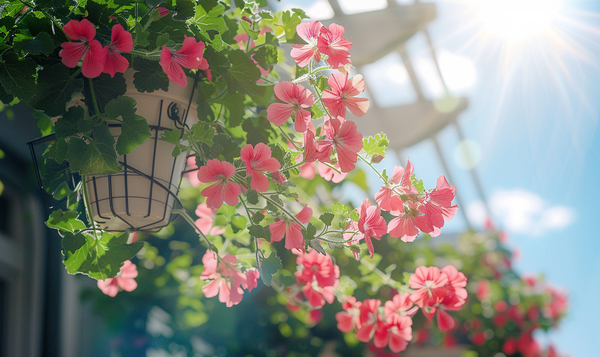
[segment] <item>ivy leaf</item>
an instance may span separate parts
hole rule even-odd
[[[115,119],[121,116],[122,118],[121,133],[118,138],[116,148],[120,156],[131,152],[148,139],[151,135],[146,119],[140,116],[135,114],[136,110],[136,101],[132,98],[123,96],[108,103],[105,108],[105,113],[107,117]]]
[[[244,121],[242,128],[246,133],[246,140],[248,144],[255,145],[259,143],[269,143],[269,137],[271,133],[270,129],[271,125],[266,116],[261,115],[260,117],[256,118],[249,118]]]
[[[251,38],[256,40],[257,38],[258,40],[259,32],[259,31],[252,30],[251,25],[245,21],[241,21],[240,23],[245,33]]]
[[[133,82],[136,88],[140,92],[146,92],[150,93],[159,90],[168,91],[169,83],[168,77],[162,70],[158,62],[144,59],[136,58],[133,64],[133,68],[137,71],[134,75],[134,80]]]
[[[213,147],[217,145],[221,147],[221,149],[217,155],[213,155],[213,158],[215,158],[222,155],[225,160],[231,162],[237,157],[239,157],[240,149],[236,142],[231,139],[228,135],[220,134],[215,136],[212,140],[214,144]]]
[[[162,34],[157,36],[156,41],[156,48],[161,48],[169,42],[169,33],[164,33]]]
[[[196,6],[196,12],[194,18],[188,22],[197,26],[204,31],[215,30],[219,31],[219,33],[225,33],[228,29],[223,16],[225,8],[222,4],[219,4],[208,11],[201,5]]]
[[[272,281],[272,275],[276,272],[283,267],[281,261],[275,252],[271,252],[268,258],[263,257],[260,261],[260,266],[259,266],[261,278],[265,285],[270,286]]]
[[[418,193],[422,194],[423,193],[425,192],[425,189],[423,181],[416,178],[417,177],[413,174],[412,173],[410,180],[411,178],[411,183],[413,187],[417,189]]]
[[[57,139],[52,145],[46,155],[47,158],[53,159],[56,163],[61,164],[67,158],[68,148],[68,143],[63,139]]]
[[[389,145],[389,141],[385,133],[380,133],[376,135],[368,137],[363,139],[363,148],[368,156],[371,156],[375,154],[379,154],[385,157],[385,151]]]
[[[285,32],[286,43],[297,44],[303,44],[306,42],[297,36],[296,29],[297,25],[301,23],[302,19],[308,18],[304,11],[299,9],[291,9],[293,10],[284,11],[282,15],[282,26]]]
[[[220,101],[228,110],[228,114],[227,118],[230,119],[228,123],[230,128],[236,127],[240,125],[244,120],[245,108],[244,99],[245,101],[245,96],[239,93],[233,94],[228,94]]]
[[[37,85],[35,85],[35,94],[28,103],[33,108],[43,111],[50,116],[58,116],[65,112],[65,107],[72,99],[74,94],[83,90],[83,80],[80,78],[71,78],[71,70],[61,63],[50,67],[46,67],[38,73]]]
[[[197,123],[192,126],[192,139],[197,142],[203,142],[209,145],[213,145],[212,139],[214,136],[214,128],[208,125],[204,125],[201,123]]]
[[[83,108],[79,106],[75,107],[70,107],[66,113],[60,118],[56,121],[55,126],[55,131],[57,139],[66,138],[73,135],[77,133],[78,129],[78,121],[84,118],[85,112]]]
[[[86,228],[85,224],[81,221],[77,219],[79,213],[75,211],[68,211],[64,212],[61,208],[52,212],[49,218],[46,222],[46,224],[48,227],[57,229],[62,232],[69,232],[73,233],[77,230],[85,229]]]
[[[101,237],[96,241],[92,236],[85,234],[83,236],[87,241],[67,259],[63,262],[70,274],[82,273],[99,280],[102,280],[114,277],[119,273],[121,267],[125,261],[132,258],[143,246],[144,242],[136,242],[131,244],[127,244],[128,232],[123,233],[119,236],[107,232],[103,232]]]
[[[18,42],[15,41],[14,47],[16,50],[23,51],[31,55],[38,55],[43,54],[48,55],[52,54],[55,48],[54,42],[48,33],[44,32],[40,32],[37,36],[28,38]]]
[[[67,232],[62,240],[63,254],[66,260],[74,253],[83,246],[86,242],[85,236],[82,233],[74,234],[70,232]]]
[[[239,93],[245,93],[253,97],[259,97],[265,94],[266,90],[264,86],[257,86],[256,81],[260,79],[261,75],[260,71],[256,66],[253,60],[248,57],[246,53],[240,50],[234,50],[229,55],[229,60],[233,66],[223,75],[228,84],[228,90],[230,94]]]
[[[359,213],[355,210],[354,210],[352,211],[351,211],[350,215],[350,219],[356,222],[358,222],[360,217]]]
[[[215,122],[215,114],[211,107],[208,103],[204,94],[200,91],[197,97],[196,102],[198,105],[197,109],[197,113],[199,121],[204,122]]]
[[[142,27],[141,23],[137,23],[135,30],[134,45],[140,45],[138,46],[145,47],[146,47],[150,45],[150,41],[149,43],[148,38],[152,32],[148,31],[144,31],[143,27]]]
[[[257,191],[254,189],[248,189],[246,193],[247,199],[250,204],[254,205],[258,204],[259,200]]]
[[[331,226],[333,220],[335,216],[333,213],[327,212],[325,213],[324,213],[318,218],[327,226]]]
[[[240,215],[236,215],[231,218],[231,223],[233,227],[237,228],[237,229],[234,233],[245,228],[247,224],[247,220],[246,217]]]
[[[263,69],[267,69],[274,65],[278,63],[278,52],[275,46],[268,44],[262,46],[257,48],[254,52],[254,59]]]
[[[122,168],[118,161],[114,146],[115,142],[113,137],[106,125],[96,127],[92,131],[93,140],[88,143],[81,139],[77,138],[72,138],[69,144],[68,157],[71,169],[76,172],[79,172],[81,175],[108,174],[119,172]]]
[[[181,130],[179,129],[175,129],[171,130],[164,130],[162,135],[160,139],[167,142],[174,144],[178,144],[181,137]]]

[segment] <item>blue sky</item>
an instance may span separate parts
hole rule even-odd
[[[551,338],[561,352],[576,357],[597,356],[596,333],[600,312],[596,305],[596,298],[600,293],[600,240],[597,236],[600,195],[600,135],[597,128],[600,112],[600,0],[437,0],[438,18],[428,26],[446,81],[455,95],[468,97],[469,107],[460,117],[460,125],[471,146],[471,153],[477,159],[475,169],[480,178],[496,224],[510,233],[510,246],[521,252],[516,267],[522,274],[543,274],[548,282],[570,293],[570,313]],[[382,106],[392,106],[413,102],[416,97],[399,56],[390,55],[371,67],[360,68],[371,91],[368,95]],[[459,138],[454,128],[448,127],[439,134],[440,143],[465,207],[461,207],[476,223],[483,215],[477,213],[479,197],[457,149]],[[425,38],[421,33],[409,41],[407,48],[426,96],[433,100],[444,94],[441,84],[435,77]],[[429,187],[434,187],[436,178],[443,170],[431,142],[425,141],[401,152],[402,161],[409,155],[417,175]],[[283,7],[299,6],[326,17],[328,10],[322,1],[284,1]],[[385,7],[385,1],[341,0],[344,11],[356,6]],[[460,213],[444,230],[459,231],[466,226]],[[389,153],[385,166],[392,167],[398,160],[394,153]],[[399,0],[411,4],[414,0]]]

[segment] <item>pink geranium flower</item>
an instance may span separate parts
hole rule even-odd
[[[392,205],[397,208],[403,207],[403,203],[397,193],[403,192],[398,189],[404,175],[405,170],[400,166],[394,166],[393,173],[387,184],[382,186],[379,192],[375,194],[375,200],[382,210],[389,211],[393,210]]]
[[[103,293],[109,296],[114,297],[119,291],[119,287],[125,291],[130,292],[136,289],[138,283],[134,280],[138,275],[137,268],[131,261],[127,260],[123,264],[118,275],[116,277],[103,280],[98,280],[97,285]]]
[[[93,24],[86,19],[80,21],[71,20],[63,27],[64,33],[74,42],[66,42],[61,44],[62,50],[58,53],[62,59],[62,63],[69,68],[75,68],[83,56],[82,73],[86,78],[94,78],[99,76],[103,71],[105,59],[107,55],[107,51],[98,41],[94,39],[96,32]]]
[[[299,283],[303,284],[302,289],[304,295],[313,307],[323,307],[326,301],[331,304],[335,299],[334,288],[340,283],[338,281],[340,274],[338,266],[333,264],[330,256],[320,254],[313,249],[311,252],[307,253],[300,252],[296,262],[302,269],[295,272],[295,276]]]
[[[335,182],[333,183],[338,183],[342,181],[347,175],[347,173],[340,173],[341,171],[339,164],[334,165],[334,168],[338,170],[337,171],[330,167],[331,166],[326,165],[322,163],[318,165],[318,169],[319,175],[325,179],[325,180]]]
[[[314,128],[312,121],[310,112],[304,109],[312,106],[314,102],[314,98],[311,92],[303,86],[295,84],[291,82],[281,82],[275,85],[274,90],[275,98],[285,103],[272,103],[267,109],[267,119],[272,123],[279,126],[286,122],[292,115],[294,116],[295,130],[302,133],[310,129]]]
[[[271,148],[262,143],[259,143],[253,148],[251,144],[247,144],[241,151],[241,159],[245,162],[247,174],[252,176],[251,183],[251,187],[259,192],[264,192],[268,190],[269,185],[269,181],[265,174],[262,171],[276,172],[282,167],[277,159],[271,157]]]
[[[343,36],[345,29],[341,26],[334,23],[329,26],[329,30],[325,27],[320,28],[321,34],[318,40],[317,48],[320,52],[328,56],[327,62],[330,64],[333,69],[339,68],[351,63],[350,58],[349,49],[352,48],[352,43],[344,38]]]
[[[217,208],[221,207],[222,203],[225,201],[228,205],[233,206],[237,205],[241,191],[240,185],[229,180],[235,173],[235,168],[230,162],[222,162],[217,159],[212,159],[208,161],[206,166],[202,166],[198,172],[198,179],[205,183],[216,182],[205,189],[200,193],[205,197],[207,197],[207,204],[212,207]]]
[[[360,307],[362,303],[357,301],[355,297],[351,296],[347,296],[345,301],[342,303],[342,307],[346,311],[338,312],[335,317],[337,321],[337,326],[340,331],[345,333],[353,331],[356,328],[360,328]]]
[[[207,71],[209,67],[207,61],[203,57],[203,52],[206,45],[201,41],[197,41],[192,37],[185,37],[182,47],[177,51],[174,52],[170,50],[164,45],[161,54],[159,63],[170,80],[185,88],[187,85],[187,77],[182,68],[183,67],[190,69],[201,69]]]
[[[285,219],[276,218],[274,223],[270,224],[269,227],[271,234],[271,242],[279,242],[286,236],[285,247],[287,249],[297,249],[301,250],[304,249],[304,239],[301,231],[301,227],[297,222],[286,217]],[[306,205],[295,217],[303,224],[307,224],[312,216],[312,209]]]
[[[331,75],[328,80],[331,90],[325,90],[323,93],[323,104],[327,107],[332,118],[336,118],[344,121],[347,107],[355,117],[359,117],[363,116],[369,108],[370,104],[368,99],[356,97],[365,90],[364,81],[362,75],[358,75],[348,80],[348,73],[344,74],[338,72]]]
[[[345,121],[342,125],[339,119],[330,119],[325,122],[321,133],[325,135],[326,139],[319,142],[323,151],[327,152],[329,157],[332,148],[336,151],[341,172],[345,173],[353,170],[358,159],[358,153],[363,147],[363,135],[357,131],[357,127],[355,123],[350,121]]]
[[[381,301],[377,299],[365,299],[362,303],[359,309],[360,313],[359,322],[360,320],[360,326],[357,331],[356,336],[357,339],[362,342],[369,342],[374,334],[375,329],[377,329],[378,325],[382,324],[382,317],[378,313],[378,309],[381,304]]]
[[[133,45],[132,35],[124,29],[122,25],[116,23],[112,28],[110,45],[106,47],[107,54],[105,63],[104,64],[103,73],[109,73],[113,78],[116,72],[124,73],[129,66],[129,61],[116,51],[128,53],[132,51]]]
[[[364,234],[364,239],[369,251],[371,259],[373,258],[374,250],[373,244],[370,238],[380,239],[382,235],[387,234],[387,227],[385,219],[381,215],[381,209],[377,206],[371,206],[368,199],[365,198],[362,203],[359,211],[360,215],[358,226],[359,231]]]
[[[296,30],[298,35],[308,43],[305,45],[292,45],[291,55],[300,67],[306,67],[313,57],[317,62],[321,62],[321,58],[318,47],[319,38],[321,33],[321,29],[323,26],[319,21],[312,21],[310,22],[304,22],[297,25]]]
[[[442,301],[446,294],[447,290],[446,285],[448,281],[448,276],[435,266],[428,267],[420,266],[410,278],[409,283],[410,288],[417,290],[411,294],[411,300],[418,306],[422,308],[428,306],[433,306]]]
[[[411,293],[405,293],[401,294],[396,294],[392,299],[385,302],[384,311],[384,315],[386,316],[386,320],[393,314],[412,316],[418,311],[418,307],[414,305],[413,301],[410,298]]]
[[[219,235],[225,233],[226,229],[224,227],[220,227],[214,226],[214,218],[218,209],[209,207],[206,203],[201,203],[196,208],[195,213],[199,218],[195,222],[195,223],[200,232],[206,235]]]
[[[388,345],[391,351],[397,353],[405,350],[408,344],[408,341],[412,341],[412,319],[408,316],[401,315],[397,314],[393,314],[385,318],[388,325],[389,341]]]
[[[244,274],[236,269],[237,257],[228,253],[225,257],[219,260],[214,252],[208,250],[203,257],[202,261],[204,266],[200,279],[211,281],[201,288],[207,298],[219,295],[219,301],[226,304],[227,308],[239,304],[243,297],[243,289],[247,289],[250,293],[257,285],[257,280],[260,274],[254,267]]]
[[[185,173],[182,175],[188,179],[192,187],[197,187],[199,186],[203,183],[199,181],[198,176],[198,168],[196,164],[196,156],[192,156],[187,158],[186,163]]]

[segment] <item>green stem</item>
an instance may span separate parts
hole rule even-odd
[[[194,221],[184,209],[175,209],[171,211],[174,213],[172,214],[178,214],[183,217],[186,222],[192,227],[196,230],[198,230],[199,236],[204,239],[204,240],[207,245],[208,250],[212,250],[211,248],[212,244],[209,240],[197,227]]]
[[[299,151],[302,151],[294,142],[288,135],[288,134],[285,133],[281,127],[282,126],[278,126],[279,129],[283,135],[288,141],[289,142],[291,142],[294,147]]]
[[[364,158],[360,155],[358,155],[358,159],[359,158],[369,166],[381,179],[386,185],[388,182],[380,173],[377,169],[375,169],[373,165],[366,159]]]
[[[325,165],[326,166],[327,166],[338,173],[338,174],[342,174],[342,172],[338,169],[329,163],[325,162],[318,161],[320,162],[320,163]]]
[[[88,219],[89,222],[94,229],[93,230],[94,237],[97,241],[99,239],[98,238],[95,227],[95,222],[93,218],[93,215],[91,205],[89,201],[88,193],[87,190],[87,186],[85,182],[85,176],[83,176],[82,179],[83,184],[82,185],[82,191],[84,202],[84,203],[86,210],[86,215]]]
[[[96,114],[100,114],[100,110],[97,102],[93,84],[93,80],[92,78],[88,78],[89,82],[91,95],[94,108]]]

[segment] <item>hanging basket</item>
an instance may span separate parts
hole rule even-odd
[[[172,211],[179,203],[177,196],[186,159],[187,151],[175,157],[172,156],[173,144],[160,140],[164,130],[170,130],[197,123],[197,105],[194,100],[195,82],[191,80],[185,89],[170,82],[169,92],[158,90],[151,93],[139,93],[133,84],[133,71],[129,70],[124,75],[128,88],[126,94],[137,102],[136,113],[147,120],[152,136],[131,153],[120,156],[119,160],[123,167],[123,171],[114,174],[87,176],[83,177],[87,190],[94,220],[103,229],[111,231],[122,231],[130,229],[148,231],[156,230],[167,225],[171,220]],[[110,131],[116,139],[121,133],[121,124],[109,124]]]

